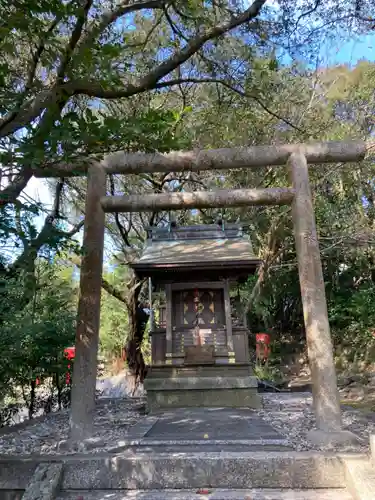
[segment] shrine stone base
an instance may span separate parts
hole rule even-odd
[[[163,365],[155,366],[150,369],[144,384],[147,394],[147,407],[150,412],[171,408],[196,407],[260,408],[262,404],[258,391],[257,379],[252,374],[250,366],[246,364],[234,364],[232,365],[199,365],[179,366]]]

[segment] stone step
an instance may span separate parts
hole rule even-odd
[[[338,455],[313,452],[266,452],[262,451],[242,452],[193,452],[153,453],[146,450],[127,450],[117,455],[92,455],[86,458],[71,457],[65,462],[62,489],[132,489],[192,489],[205,487],[216,488],[262,488],[265,484],[269,488],[313,489],[318,488],[342,488],[346,486],[345,477],[345,468],[342,458]]]
[[[198,447],[202,447],[201,451],[208,452],[239,452],[262,451],[293,451],[292,447],[286,445],[284,441],[277,442],[276,439],[274,443],[263,442],[241,443],[230,442],[218,443],[214,441],[210,442],[202,441],[198,442],[183,442],[157,443],[149,444],[145,442],[130,446],[129,445],[119,446],[110,450],[111,453],[119,453],[124,451],[131,450],[135,453],[142,452],[147,452],[155,454],[164,453],[196,452]]]
[[[363,459],[346,459],[344,461],[346,469],[346,478],[348,490],[351,492],[355,500],[375,500],[375,466],[372,461]]]
[[[249,364],[234,364],[232,365],[205,365],[175,366],[171,365],[155,366],[151,367],[148,373],[148,378],[164,378],[187,377],[214,377],[218,376],[225,377],[240,377],[252,375],[253,373]]]
[[[199,451],[210,452],[223,452],[228,451],[235,452],[266,451],[293,451],[292,447],[287,439],[280,437],[276,436],[271,438],[247,439],[212,439],[203,437],[200,439],[155,439],[151,438],[131,439],[125,439],[118,442],[116,446],[109,449],[109,453],[119,453],[131,449],[135,452],[140,451],[149,451],[153,453],[158,453],[195,452]]]
[[[201,494],[196,490],[133,490],[129,491],[123,490],[107,490],[65,491],[60,493],[56,500],[75,500],[79,499],[88,500],[192,500],[353,500],[353,497],[344,489],[297,490],[265,489],[235,490],[218,489],[214,490],[208,490],[209,494]]]
[[[0,500],[21,500],[23,496],[24,492],[24,490],[0,490]]]
[[[24,490],[33,476],[38,465],[37,461],[10,460],[6,458],[4,460],[0,460],[0,491]]]

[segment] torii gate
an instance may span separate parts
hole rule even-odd
[[[76,354],[73,377],[71,417],[71,442],[81,441],[91,435],[92,415],[95,405],[95,395],[104,237],[105,212],[133,212],[169,209],[248,206],[253,205],[292,205],[292,210],[301,293],[313,390],[313,405],[318,429],[324,433],[339,434],[342,430],[341,413],[328,317],[325,290],[307,164],[342,162],[353,162],[363,160],[372,145],[362,141],[353,141],[273,146],[263,146],[158,154],[128,153],[120,152],[108,155],[100,161],[76,167],[61,165],[51,171],[39,170],[34,173],[39,177],[60,177],[87,175],[86,213],[83,243],[84,252],[82,260],[76,338]],[[199,171],[217,169],[254,168],[268,165],[288,165],[292,187],[263,189],[245,189],[121,196],[106,196],[106,177],[108,173],[133,174],[178,171]]]

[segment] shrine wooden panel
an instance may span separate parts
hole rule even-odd
[[[204,329],[222,329],[225,324],[223,290],[219,289],[210,290],[208,289],[192,289],[173,292],[173,326],[178,330],[186,330],[193,329],[197,327]]]
[[[173,324],[172,347],[173,354],[179,356],[185,356],[185,363],[193,362],[195,358],[197,362],[210,362],[213,358],[214,354],[220,352],[220,355],[225,355],[227,350],[227,339],[225,327],[224,296],[222,288],[213,289],[203,288],[195,288],[197,289],[179,290],[173,292],[172,300],[173,304]],[[206,347],[199,350],[199,346]],[[212,345],[212,349],[208,347]]]

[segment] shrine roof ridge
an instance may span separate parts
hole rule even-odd
[[[254,254],[251,242],[248,238],[223,238],[217,238],[189,240],[162,240],[149,242],[146,246],[142,255],[138,262],[132,265],[133,268],[148,266],[184,266],[194,264],[199,265],[216,263],[222,265],[233,263],[259,263],[259,259]]]
[[[156,241],[187,240],[229,239],[238,238],[242,238],[244,235],[242,225],[237,223],[198,224],[197,225],[179,226],[172,223],[164,227],[150,227],[147,229],[148,243]]]

